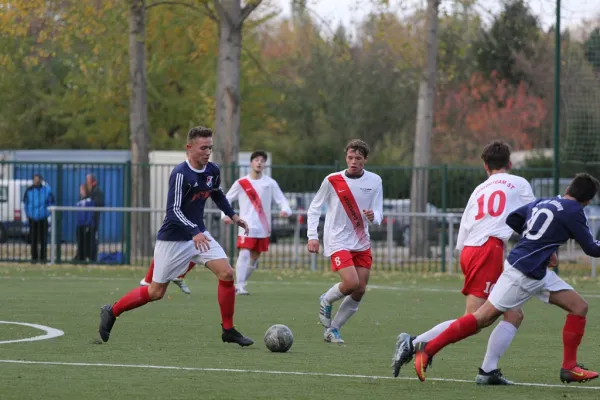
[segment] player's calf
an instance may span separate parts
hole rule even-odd
[[[163,298],[166,292],[168,285],[168,283],[162,283],[152,282],[150,286],[148,288],[148,293],[150,301],[155,301],[159,300]]]

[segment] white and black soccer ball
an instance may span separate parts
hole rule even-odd
[[[267,348],[272,352],[287,352],[292,346],[294,340],[292,331],[286,326],[281,324],[275,324],[269,328],[266,332],[264,336],[264,342]]]

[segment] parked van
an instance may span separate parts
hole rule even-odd
[[[26,190],[29,186],[33,184],[33,180],[19,179],[11,179],[9,180],[0,180],[0,243],[3,243],[10,239],[15,239],[28,240],[29,234],[29,228],[26,216],[24,210],[23,197]]]

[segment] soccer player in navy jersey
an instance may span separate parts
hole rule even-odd
[[[204,127],[194,127],[188,133],[186,149],[188,159],[174,168],[170,176],[166,215],[157,236],[154,253],[154,270],[151,285],[135,288],[112,305],[105,305],[101,308],[99,331],[101,338],[104,342],[108,341],[113,326],[117,317],[126,311],[134,309],[152,301],[159,300],[164,296],[169,282],[186,272],[191,261],[197,264],[203,264],[218,277],[218,298],[222,321],[222,341],[246,346],[253,345],[253,340],[244,336],[234,328],[233,321],[235,299],[234,276],[233,270],[224,251],[206,229],[203,221],[205,204],[209,196],[220,209],[248,234],[248,224],[235,213],[220,187],[220,172],[218,166],[208,161],[213,147],[212,130]]]
[[[600,188],[600,182],[588,174],[578,174],[570,184],[564,197],[559,196],[548,199],[540,199],[521,207],[509,214],[506,221],[511,228],[522,236],[505,261],[504,270],[485,303],[476,311],[459,318],[433,340],[419,343],[416,348],[415,367],[417,375],[421,381],[425,381],[425,374],[433,356],[446,346],[466,338],[493,324],[504,312],[521,306],[534,296],[547,303],[556,305],[568,312],[563,331],[563,361],[559,376],[562,382],[585,382],[597,378],[599,374],[586,369],[577,362],[577,350],[584,334],[588,306],[585,300],[568,284],[546,267],[555,262],[557,249],[570,239],[575,239],[587,255],[600,258],[600,241],[596,241],[590,231],[583,208],[596,196]]]

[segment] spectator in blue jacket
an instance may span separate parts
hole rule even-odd
[[[48,207],[55,204],[55,200],[51,187],[44,182],[40,173],[33,176],[33,185],[29,186],[23,196],[24,208],[29,224],[29,228],[31,243],[31,254],[32,262],[47,262],[47,256],[48,221],[50,214]]]
[[[91,211],[76,211],[77,221],[77,252],[75,257],[75,261],[94,261],[92,249],[94,238],[96,222],[95,213]],[[89,207],[94,207],[95,203],[87,189],[86,185],[82,184],[80,187],[80,199],[75,206],[84,208]]]

